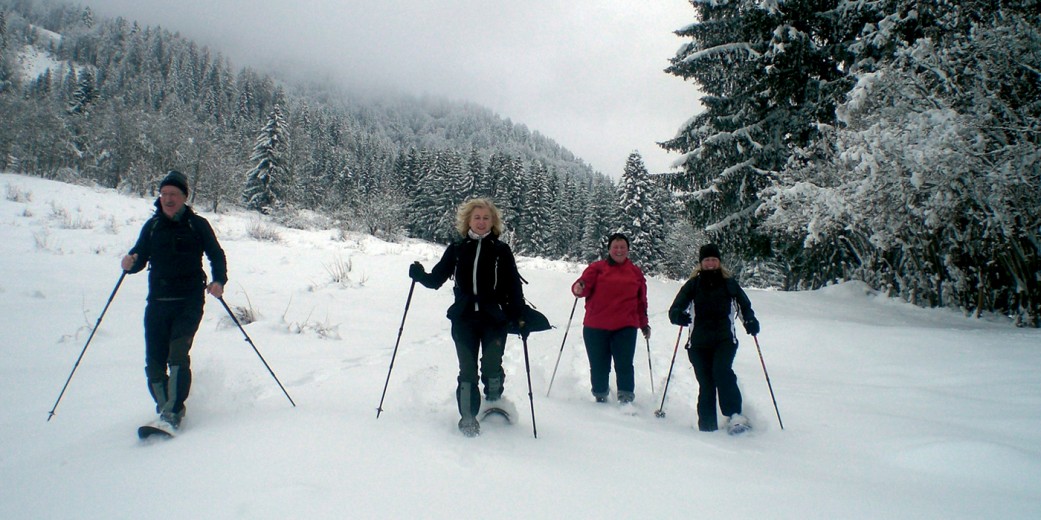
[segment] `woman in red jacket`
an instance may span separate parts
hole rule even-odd
[[[618,400],[624,404],[631,403],[634,398],[634,359],[637,329],[641,330],[644,336],[649,339],[650,335],[647,312],[647,288],[645,278],[641,270],[628,259],[629,247],[628,238],[619,232],[609,236],[609,254],[607,259],[591,263],[572,287],[572,293],[577,297],[586,297],[583,336],[590,365],[592,393],[597,402],[606,402],[609,395],[609,377],[613,360],[615,368]]]

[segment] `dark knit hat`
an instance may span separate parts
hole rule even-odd
[[[178,188],[187,196],[189,191],[188,186],[188,180],[186,176],[180,172],[175,170],[170,170],[160,183],[159,186],[160,191],[165,186],[173,186]]]
[[[701,247],[699,253],[699,262],[706,258],[713,257],[722,260],[720,251],[717,245],[710,243]]]
[[[627,247],[630,247],[630,243],[628,237],[624,234],[620,232],[615,232],[609,236],[607,242],[608,246],[616,240],[621,240],[625,242]]]

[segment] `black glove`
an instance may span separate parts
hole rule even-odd
[[[649,340],[651,336],[651,328],[648,324],[640,329],[645,339]]]
[[[746,331],[749,335],[756,336],[760,331],[760,325],[757,319],[753,318],[744,322],[744,327]]]
[[[678,311],[670,314],[670,322],[675,325],[682,326],[688,326],[692,323],[692,319],[690,314],[682,311]]]
[[[409,270],[409,277],[414,280],[418,281],[426,275],[424,267],[417,261],[410,265]]]

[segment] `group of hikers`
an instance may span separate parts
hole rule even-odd
[[[171,433],[180,427],[191,384],[190,349],[202,318],[205,292],[221,299],[228,278],[226,257],[208,221],[188,207],[188,178],[172,170],[160,182],[155,214],[143,225],[137,242],[121,260],[121,268],[130,275],[149,267],[149,288],[144,318],[147,385],[159,415],[153,424]],[[500,240],[504,224],[499,210],[490,199],[473,198],[458,206],[456,224],[460,239],[450,244],[429,273],[418,261],[409,267],[408,277],[426,287],[437,290],[450,278],[454,279],[454,301],[447,311],[459,364],[456,392],[460,431],[467,436],[479,435],[482,398],[491,403],[501,400],[506,378],[502,363],[507,334],[512,329],[524,330],[525,306],[521,279],[511,247]],[[738,346],[735,324],[740,320],[748,334],[755,336],[760,330],[748,297],[723,264],[720,250],[714,243],[701,246],[696,269],[677,294],[668,312],[671,324],[691,327],[687,352],[699,385],[697,408],[699,430],[707,432],[718,430],[717,406],[726,419],[724,425],[731,434],[744,432],[751,426],[742,414],[742,398],[732,366]],[[610,372],[614,366],[617,399],[621,406],[630,406],[635,397],[634,360],[638,332],[649,341],[647,282],[640,268],[629,259],[630,241],[622,232],[610,235],[606,258],[590,263],[570,289],[575,298],[585,298],[583,337],[590,368],[591,393],[597,403],[606,403],[610,396]],[[203,253],[209,259],[212,278],[209,284],[202,267]]]

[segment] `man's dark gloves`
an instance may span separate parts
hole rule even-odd
[[[409,277],[414,280],[418,281],[425,277],[426,273],[424,267],[419,262],[415,262],[409,266]]]

